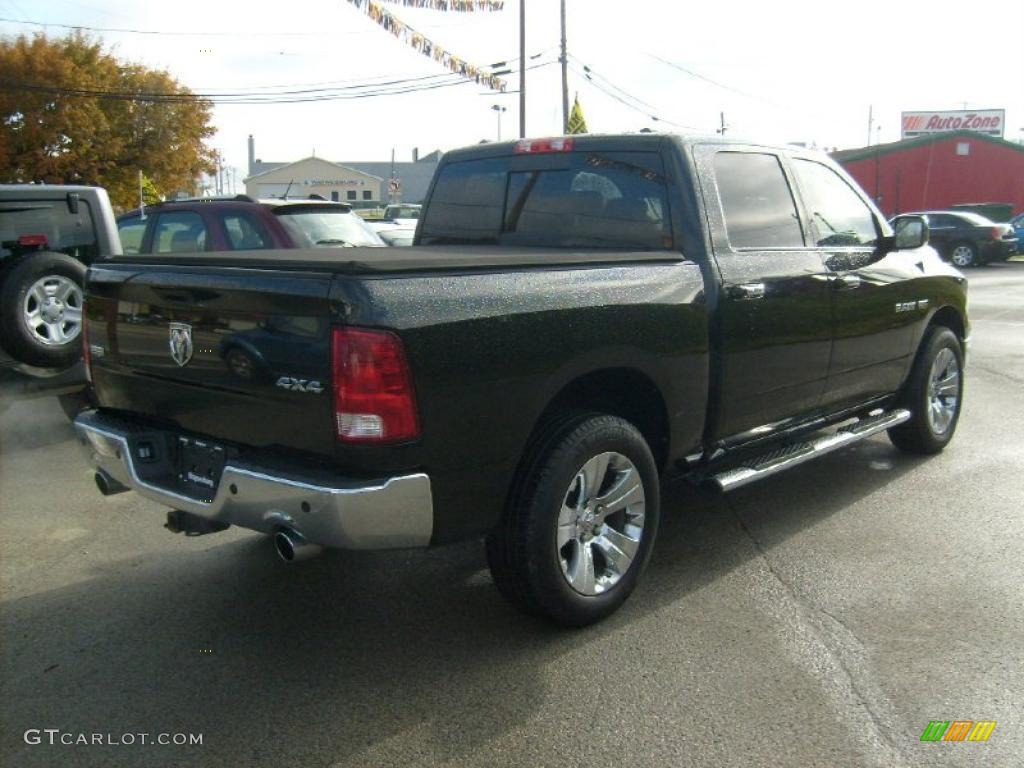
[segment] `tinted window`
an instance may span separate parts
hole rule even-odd
[[[874,217],[868,207],[844,179],[829,167],[813,161],[797,159],[793,165],[806,203],[810,211],[815,232],[816,244],[821,247],[862,246],[874,245],[878,238]]]
[[[71,213],[65,201],[27,201],[23,203],[6,200],[0,210],[0,250],[20,253],[19,238],[25,235],[44,235],[47,240],[46,250],[63,252],[87,262],[99,255],[92,219],[91,208],[85,200],[79,200],[78,214]]]
[[[441,170],[425,213],[423,242],[427,244],[457,242],[496,243],[501,229],[507,177],[507,166],[505,162],[493,160],[450,163]]]
[[[153,253],[179,253],[204,251],[207,237],[205,224],[199,214],[191,212],[170,212],[159,214],[157,220],[153,237]]]
[[[958,223],[954,217],[948,215],[938,214],[928,214],[927,219],[930,227],[955,227]]]
[[[231,248],[235,250],[251,250],[273,248],[273,242],[261,223],[252,215],[239,212],[231,212],[222,215],[222,220]]]
[[[715,155],[715,172],[730,244],[735,248],[763,248],[802,247],[804,242],[794,199],[778,159],[775,155],[754,153],[721,152]]]
[[[544,247],[603,247],[653,249],[671,248],[671,232],[667,219],[665,179],[659,155],[652,153],[579,153],[557,159],[562,163],[568,160],[569,168],[554,170],[509,171],[507,160],[470,161],[446,166],[439,175],[423,226],[423,243],[460,242],[517,244]]]
[[[145,229],[148,221],[143,219],[138,214],[118,221],[117,226],[122,247],[124,254],[136,254],[140,252]]]

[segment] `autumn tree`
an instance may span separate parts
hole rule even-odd
[[[115,205],[124,208],[138,204],[138,173],[142,170],[149,182],[147,191],[193,190],[200,174],[214,172],[214,152],[204,143],[215,131],[210,124],[212,104],[196,97],[165,71],[152,70],[140,65],[121,62],[103,50],[102,44],[78,32],[62,39],[41,35],[0,40],[0,181],[94,184],[106,187]]]

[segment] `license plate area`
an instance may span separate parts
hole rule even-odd
[[[178,482],[187,495],[207,501],[212,500],[217,490],[226,461],[226,451],[224,447],[207,441],[183,436],[178,436]]]

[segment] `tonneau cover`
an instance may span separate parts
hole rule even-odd
[[[681,261],[683,257],[676,251],[628,251],[604,249],[565,250],[521,247],[460,245],[456,246],[438,246],[288,249],[141,255],[136,254],[108,259],[110,263],[152,264],[190,266],[222,266],[327,271],[353,274],[402,272],[487,270],[561,266],[596,265],[621,263]]]

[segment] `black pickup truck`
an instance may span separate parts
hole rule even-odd
[[[486,536],[488,562],[499,590],[520,608],[568,625],[583,625],[612,613],[633,590],[652,549],[659,523],[659,478],[676,471],[725,492],[885,430],[897,447],[917,454],[939,452],[952,438],[960,411],[968,328],[965,278],[930,249],[923,220],[905,220],[896,234],[853,182],[826,157],[798,148],[645,134],[571,137],[486,145],[447,153],[438,169],[411,248],[234,252],[115,257],[92,265],[87,279],[85,348],[99,408],[77,418],[77,431],[105,495],[132,489],[169,507],[168,528],[195,535],[238,525],[273,535],[284,560],[302,559],[325,547],[356,549],[422,547]]]

